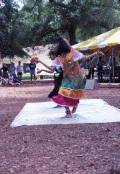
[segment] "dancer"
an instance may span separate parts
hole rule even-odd
[[[56,39],[56,43],[55,45],[57,48],[57,54],[59,55],[58,57],[60,61],[63,65],[64,71],[63,76],[63,80],[57,96],[53,96],[52,99],[53,101],[59,105],[65,106],[65,110],[66,114],[63,118],[68,118],[72,117],[72,114],[75,113],[79,102],[79,99],[83,97],[83,91],[85,84],[84,86],[83,79],[82,70],[81,70],[79,65],[78,60],[85,61],[86,61],[95,55],[99,54],[96,52],[88,56],[85,56],[81,53],[73,49],[69,43],[61,37],[60,37]],[[72,112],[71,112],[69,107],[72,107]]]
[[[44,63],[40,60],[36,60],[37,63],[40,63],[44,65],[48,70],[42,69],[38,71],[37,72],[37,73],[41,73],[43,71],[50,73],[53,73],[54,71],[57,73],[54,73],[54,83],[55,87],[54,88],[50,93],[48,96],[49,98],[53,98],[51,97],[58,95],[59,88],[61,84],[63,77],[63,66],[62,64],[57,57],[57,52],[53,50],[52,49],[49,53],[50,58],[52,61],[51,66],[49,66]]]

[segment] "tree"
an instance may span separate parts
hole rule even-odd
[[[0,9],[1,13],[0,17],[1,23],[0,39],[1,43],[0,54],[1,52],[1,58],[6,57],[4,56],[9,56],[11,58],[15,57],[13,56],[15,55],[22,56],[27,54],[23,51],[22,50],[22,44],[20,44],[19,39],[19,33],[18,35],[20,28],[20,23],[16,20],[18,16],[18,10],[14,8],[14,5],[13,0],[4,0],[3,2],[5,5]]]
[[[1,51],[2,57],[8,55],[12,57],[15,55],[24,55],[22,48],[24,47],[49,44],[50,43],[54,43],[56,37],[60,36],[64,37],[69,41],[71,45],[75,44],[77,42],[82,41],[89,38],[102,33],[111,29],[112,28],[119,26],[120,22],[119,16],[120,14],[120,5],[117,0],[111,1],[113,0],[67,0],[66,2],[63,0],[50,0],[46,1],[42,0],[26,0],[23,8],[19,11],[15,8],[12,0],[4,0],[5,6],[1,10],[0,18],[2,22],[1,23],[2,30],[0,32],[1,40],[2,40],[0,53]]]
[[[79,1],[75,0],[71,0],[73,1],[68,1],[65,5],[63,2],[57,1],[51,2],[51,0],[48,6],[52,10],[48,12],[54,14],[53,16],[54,20],[57,25],[52,25],[55,26],[57,33],[61,34],[67,37],[72,45],[76,43],[76,34],[79,33],[79,39],[81,36],[82,40],[83,40],[88,38],[97,34],[101,34],[101,33],[111,29],[112,26],[112,28],[118,26],[117,24],[119,20],[119,18],[115,15],[114,14],[115,8],[117,8],[115,0],[114,3],[110,0],[109,3],[105,3],[108,2],[108,1],[104,0],[99,1],[97,0],[83,0]]]

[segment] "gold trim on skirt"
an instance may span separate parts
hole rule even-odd
[[[67,89],[62,87],[59,89],[59,93],[64,96],[71,98],[76,99],[82,98],[84,95],[84,94],[83,90],[75,90],[77,91],[69,89]]]

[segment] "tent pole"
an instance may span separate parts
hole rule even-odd
[[[110,78],[110,61],[111,55],[109,58],[109,83],[111,83]]]
[[[112,49],[112,62],[113,74],[113,84],[115,82],[114,71],[114,66],[113,53],[113,46]]]

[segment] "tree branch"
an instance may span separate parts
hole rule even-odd
[[[41,39],[48,34],[59,31],[59,30],[63,30],[67,28],[65,27],[61,27],[63,28],[52,29],[46,32],[39,37],[38,38],[36,43],[34,44],[37,45],[39,39],[40,40]]]

